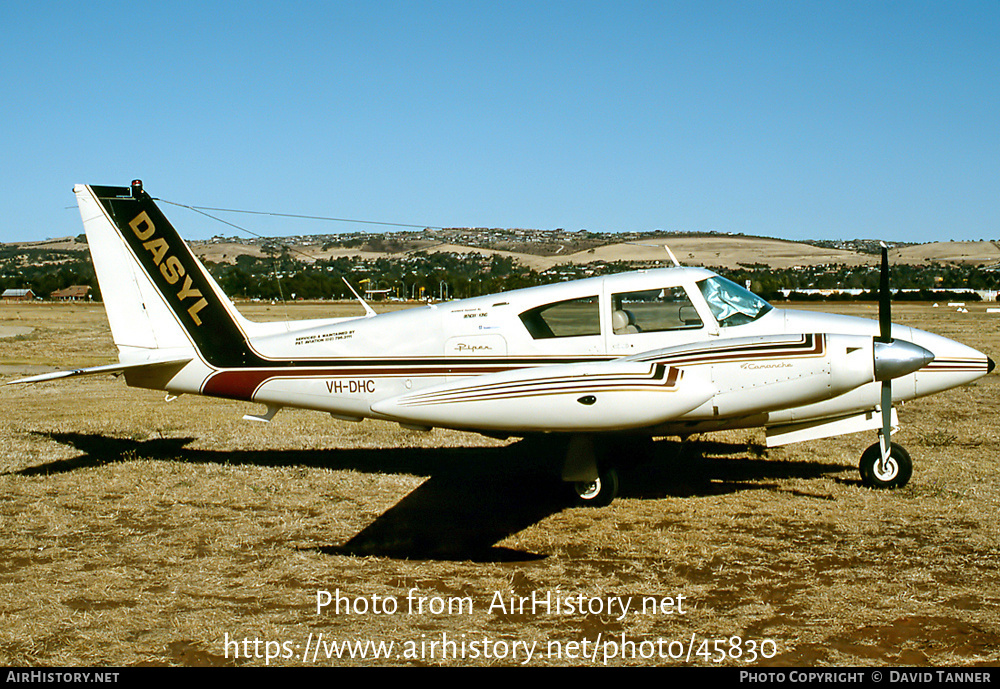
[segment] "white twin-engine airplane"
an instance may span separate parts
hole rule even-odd
[[[580,504],[607,505],[618,491],[616,467],[628,459],[611,454],[615,442],[736,428],[765,427],[769,446],[868,430],[878,431],[879,439],[860,458],[860,475],[865,486],[889,488],[905,485],[913,469],[907,452],[888,438],[897,423],[892,404],[969,383],[993,370],[994,362],[980,352],[944,337],[890,323],[887,257],[883,249],[879,322],[842,316],[776,309],[749,291],[707,270],[680,266],[577,280],[376,315],[366,306],[367,316],[260,324],[243,318],[137,181],[129,187],[75,186],[76,193],[120,363],[36,376],[15,382],[33,382],[77,375],[123,373],[129,386],[258,402],[268,409],[258,420],[270,420],[282,406],[320,410],[342,420],[385,419],[410,428],[447,427],[503,437],[551,433],[569,438],[561,477],[572,485]]]

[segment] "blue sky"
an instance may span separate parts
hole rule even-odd
[[[122,184],[141,177],[151,195],[184,204],[374,220],[418,225],[741,232],[794,239],[876,237],[899,241],[1000,239],[1000,1],[982,2],[339,2],[3,3],[0,7],[0,124],[4,149],[0,177],[0,241],[35,240],[82,232],[71,192],[73,183]],[[261,234],[286,235],[377,229],[363,226],[225,216]],[[198,238],[237,232],[183,209],[165,208],[183,236]]]

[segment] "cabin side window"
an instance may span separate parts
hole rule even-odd
[[[685,289],[681,287],[664,288],[613,294],[611,321],[612,332],[616,335],[624,335],[642,332],[658,332],[700,328],[703,324]]]
[[[600,317],[597,295],[589,297],[562,301],[544,305],[521,313],[519,317],[533,339],[541,339],[600,335]]]

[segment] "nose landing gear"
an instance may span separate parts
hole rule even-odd
[[[912,461],[908,452],[901,446],[896,443],[890,443],[890,450],[888,458],[884,461],[882,459],[881,442],[876,442],[864,451],[860,459],[859,468],[862,482],[866,487],[878,489],[894,489],[906,485],[912,475]]]

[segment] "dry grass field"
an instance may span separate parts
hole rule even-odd
[[[240,420],[257,406],[185,396],[173,401],[104,377],[0,388],[4,412],[0,427],[0,664],[41,666],[288,665],[403,665],[980,666],[1000,663],[1000,422],[997,418],[998,375],[990,375],[974,385],[905,405],[897,438],[914,456],[914,478],[905,489],[883,493],[860,487],[855,464],[874,433],[765,450],[761,432],[733,432],[655,442],[656,461],[622,473],[622,497],[604,509],[567,508],[558,496],[560,485],[547,474],[559,459],[547,447],[440,430],[421,434],[378,422],[347,423],[313,412],[283,410],[269,425]],[[101,306],[0,305],[0,381],[39,369],[111,362],[116,356]],[[898,303],[894,320],[959,339],[998,359],[1000,318],[975,305],[969,314]],[[319,316],[339,306],[288,306],[293,318]],[[251,318],[285,318],[284,307],[246,309]],[[874,315],[872,305],[826,305],[816,308]],[[325,591],[331,604],[317,610]]]

